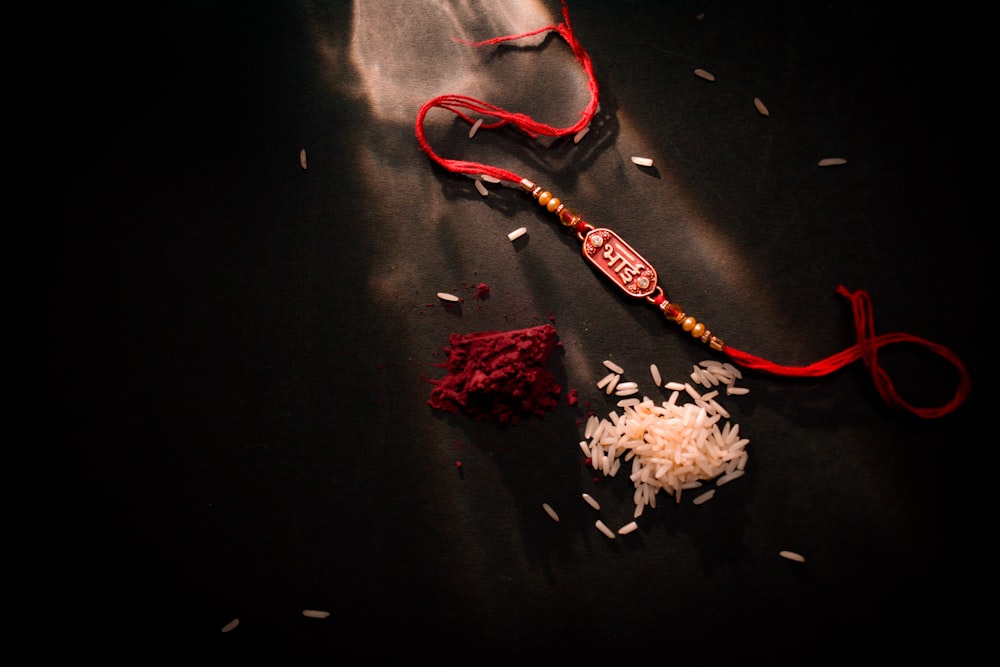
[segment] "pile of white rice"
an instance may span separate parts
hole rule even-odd
[[[735,381],[742,377],[739,370],[730,364],[708,359],[694,366],[690,382],[660,384],[659,373],[654,364],[650,369],[655,383],[670,392],[668,398],[658,402],[647,396],[625,398],[617,402],[620,411],[611,411],[605,419],[592,415],[588,418],[580,447],[591,460],[594,469],[608,476],[617,476],[623,462],[631,464],[629,476],[634,485],[635,517],[639,517],[646,506],[656,508],[656,497],[662,489],[679,503],[684,491],[702,490],[693,500],[697,505],[712,498],[716,488],[742,476],[748,460],[747,447],[749,440],[740,436],[739,425],[729,422],[730,414],[716,401],[722,390],[727,394],[746,394],[746,388],[735,387]],[[605,389],[610,385],[620,385],[618,377],[605,377],[598,386]],[[620,366],[606,361],[613,375],[620,376]],[[706,483],[713,480],[714,485],[706,490]],[[709,390],[702,393],[694,384]]]

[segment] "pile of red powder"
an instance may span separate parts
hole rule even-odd
[[[431,380],[434,386],[428,403],[432,408],[457,414],[461,412],[477,420],[494,420],[504,424],[517,424],[521,418],[530,415],[543,416],[555,407],[562,389],[546,366],[558,343],[556,329],[550,323],[534,327],[504,332],[484,332],[450,335],[446,361],[438,366],[446,369],[448,374],[439,380]]]

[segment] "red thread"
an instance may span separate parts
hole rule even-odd
[[[476,162],[443,158],[433,151],[426,137],[424,126],[425,117],[432,108],[449,110],[473,125],[477,119],[469,114],[476,114],[497,120],[484,121],[480,129],[495,129],[507,124],[513,125],[532,137],[543,136],[559,137],[578,132],[590,123],[598,106],[598,87],[589,55],[576,38],[572,30],[565,0],[563,0],[562,7],[563,22],[520,34],[493,38],[479,42],[456,40],[474,47],[492,45],[533,36],[547,32],[556,32],[566,41],[586,74],[591,97],[578,122],[571,126],[561,128],[538,122],[525,114],[512,112],[495,105],[465,95],[447,94],[436,97],[426,102],[418,111],[415,130],[417,139],[423,151],[436,163],[451,172],[479,175],[483,174],[514,183],[520,183],[524,178],[509,170]]]
[[[744,367],[778,375],[798,377],[817,377],[830,374],[859,359],[863,360],[879,393],[889,405],[900,407],[922,418],[938,418],[954,411],[965,401],[971,390],[971,382],[964,364],[950,349],[911,334],[899,333],[875,335],[870,298],[863,289],[852,293],[841,285],[836,291],[851,300],[856,327],[857,341],[855,345],[829,357],[805,366],[784,366],[728,346],[722,349],[734,362]],[[481,129],[495,129],[510,123],[531,137],[544,136],[558,137],[578,132],[590,124],[598,105],[598,87],[589,55],[576,38],[571,27],[567,4],[562,0],[563,22],[516,35],[497,37],[478,42],[455,40],[476,47],[493,45],[555,31],[565,40],[586,74],[591,97],[578,122],[572,126],[560,128],[539,122],[524,114],[512,112],[495,105],[465,95],[449,94],[438,96],[423,104],[417,114],[415,131],[421,149],[437,164],[451,172],[478,175],[483,174],[516,184],[525,179],[512,171],[476,162],[443,158],[433,151],[426,137],[423,124],[430,109],[438,108],[451,111],[473,125],[478,119],[469,114],[495,119],[482,122]],[[920,345],[948,360],[960,373],[955,396],[941,407],[915,407],[900,397],[887,373],[877,362],[878,349],[895,343],[912,343]]]
[[[889,405],[903,408],[918,416],[929,419],[941,417],[954,411],[965,401],[971,390],[971,382],[968,372],[960,358],[948,348],[919,337],[905,333],[875,334],[871,300],[866,290],[858,290],[852,293],[843,286],[839,286],[836,292],[851,300],[857,339],[856,345],[807,366],[784,366],[728,346],[723,351],[735,362],[744,367],[779,375],[797,377],[816,377],[828,375],[859,359],[863,360],[871,375],[877,391]],[[922,346],[944,358],[954,365],[959,374],[959,381],[953,398],[944,405],[937,407],[917,407],[901,398],[888,374],[878,363],[878,349],[896,343],[913,343]]]

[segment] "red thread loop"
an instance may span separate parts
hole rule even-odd
[[[841,286],[836,291],[851,300],[858,342],[853,346],[808,366],[783,366],[728,346],[722,349],[734,362],[745,367],[783,376],[814,377],[828,375],[859,359],[863,360],[871,375],[878,392],[889,405],[903,408],[920,417],[937,418],[954,411],[964,402],[971,390],[971,382],[965,366],[953,352],[942,346],[910,334],[898,333],[875,335],[870,299],[866,291],[860,290],[852,293]],[[533,138],[540,136],[557,137],[575,133],[587,127],[596,112],[598,104],[598,87],[589,55],[576,38],[570,25],[568,8],[564,0],[562,6],[563,22],[516,35],[498,37],[478,42],[459,41],[474,47],[497,44],[554,31],[565,40],[586,74],[591,97],[579,120],[572,126],[560,128],[539,122],[524,114],[512,112],[495,105],[465,95],[447,94],[436,97],[423,104],[417,114],[415,132],[421,149],[436,163],[450,172],[489,176],[516,184],[525,179],[514,172],[494,166],[476,162],[443,158],[433,151],[425,135],[424,122],[429,110],[438,108],[450,111],[473,125],[477,119],[470,114],[479,115],[483,121],[481,129],[495,129],[510,123]],[[916,343],[943,357],[955,366],[960,374],[955,396],[943,406],[924,408],[913,406],[899,396],[890,377],[878,363],[878,349],[894,343]]]
[[[920,417],[931,419],[941,417],[954,411],[965,401],[971,390],[971,382],[968,372],[960,358],[948,348],[919,337],[905,333],[875,334],[871,301],[867,291],[861,290],[852,293],[843,286],[838,286],[837,293],[850,298],[854,317],[857,340],[855,345],[829,357],[805,366],[784,366],[727,346],[723,350],[733,361],[742,366],[778,375],[798,377],[817,377],[830,374],[861,358],[869,371],[878,392],[889,405],[902,408]],[[959,373],[959,381],[953,398],[941,407],[917,407],[901,398],[888,374],[878,363],[877,357],[879,348],[896,343],[912,343],[920,345],[937,354],[953,364]]]
[[[547,26],[526,33],[493,38],[479,42],[458,41],[473,46],[493,45],[536,35],[546,32],[556,32],[565,40],[586,74],[591,97],[579,120],[571,126],[560,128],[539,122],[524,114],[513,112],[466,95],[446,94],[433,98],[422,105],[417,114],[415,132],[421,148],[434,162],[451,172],[478,175],[483,174],[516,184],[523,180],[522,176],[505,169],[476,162],[443,158],[433,151],[425,135],[424,122],[427,113],[434,108],[441,108],[456,114],[471,124],[475,122],[470,113],[496,119],[488,122],[484,120],[481,129],[495,129],[509,123],[517,127],[533,138],[540,136],[558,137],[576,133],[586,127],[591,121],[597,109],[599,96],[598,86],[589,55],[576,38],[571,27],[567,5],[564,0],[562,4],[563,23]]]

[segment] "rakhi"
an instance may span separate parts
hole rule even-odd
[[[938,418],[957,410],[971,392],[971,379],[961,359],[947,347],[908,333],[875,334],[871,300],[866,290],[851,291],[839,285],[836,292],[849,300],[854,318],[856,343],[840,352],[805,366],[782,365],[735,348],[725,342],[677,303],[668,300],[654,268],[642,255],[611,229],[594,227],[556,196],[531,180],[509,170],[477,162],[443,158],[431,148],[424,129],[425,117],[434,108],[450,111],[472,125],[476,131],[496,129],[509,124],[516,127],[532,138],[574,135],[587,129],[598,109],[599,91],[590,56],[575,37],[571,26],[567,4],[562,0],[562,22],[524,33],[498,37],[478,42],[455,40],[473,47],[487,46],[548,33],[557,33],[570,48],[587,77],[590,99],[577,122],[569,127],[554,127],[526,116],[466,95],[447,94],[434,97],[422,105],[416,117],[415,133],[420,146],[432,161],[449,172],[489,178],[519,188],[557,218],[563,227],[576,234],[582,245],[582,255],[591,265],[629,297],[645,300],[659,310],[667,320],[740,366],[777,375],[793,377],[816,377],[828,375],[859,359],[865,364],[880,395],[889,405],[903,409],[923,418]],[[899,395],[889,375],[878,363],[879,348],[900,343],[917,344],[942,357],[955,366],[959,376],[954,396],[941,406],[923,407],[912,405]]]

